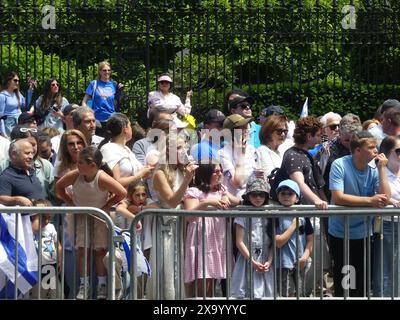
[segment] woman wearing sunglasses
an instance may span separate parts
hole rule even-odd
[[[120,111],[121,92],[123,89],[123,84],[111,80],[111,75],[112,71],[110,63],[106,61],[101,61],[98,66],[98,76],[96,80],[91,81],[85,92],[82,102],[82,106],[87,106],[92,108],[95,115],[95,119],[101,123],[102,127],[100,130],[97,130],[96,134],[103,136],[105,135],[106,122],[115,111]]]
[[[394,297],[399,297],[399,267],[400,263],[399,256],[399,228],[400,228],[398,216],[393,216],[393,222],[391,216],[382,216],[382,230],[380,230],[380,225],[376,224],[379,230],[373,230],[376,232],[373,244],[373,293],[374,297],[391,297],[393,292]],[[384,153],[388,159],[388,163],[385,168],[386,173],[391,192],[391,198],[389,203],[396,207],[400,207],[400,137],[389,136],[382,140],[380,147],[380,153]],[[383,230],[383,234],[380,233]]]
[[[273,169],[281,167],[283,154],[285,150],[281,150],[280,147],[286,139],[288,132],[288,124],[286,116],[282,115],[272,115],[267,118],[262,127],[259,134],[261,145],[256,152],[256,161],[257,171],[264,172],[264,179],[271,173]]]
[[[48,128],[56,128],[61,134],[64,130],[63,127],[63,115],[62,111],[65,106],[69,104],[68,100],[62,95],[61,87],[58,81],[54,78],[50,78],[44,85],[43,94],[36,100],[34,110],[34,115],[39,129]]]
[[[11,70],[6,76],[1,86],[0,99],[0,133],[5,136],[9,138],[12,128],[18,123],[18,118],[22,111],[26,107],[26,102],[24,96],[21,94],[19,85],[20,81],[19,74]]]

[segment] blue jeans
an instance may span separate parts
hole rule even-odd
[[[375,235],[373,247],[373,297],[391,297],[393,292],[394,297],[399,297],[399,274],[398,276],[399,268],[399,242],[398,233],[400,226],[398,222],[394,222],[392,226],[392,221],[383,221],[383,240],[380,234]],[[381,259],[383,261],[382,280],[381,277]],[[394,235],[394,244],[393,241],[393,233]],[[381,245],[383,245],[383,249],[382,251]],[[393,281],[394,287],[392,284]]]
[[[12,130],[17,124],[19,115],[9,115],[11,116],[6,116],[8,117],[4,120],[5,134],[8,136],[6,137],[10,137],[10,134]]]

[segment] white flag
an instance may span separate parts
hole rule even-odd
[[[306,97],[306,99],[302,108],[301,115],[300,113],[300,118],[307,117],[308,115],[308,97]]]
[[[122,256],[122,262],[125,270],[130,271],[131,267],[131,257],[130,236],[131,236],[129,232],[124,232],[119,228],[115,226],[115,233],[118,235],[122,235],[124,239],[122,243],[122,247],[121,249],[125,252]],[[139,247],[137,245],[136,250],[137,265],[136,274],[138,277],[144,273],[151,277],[151,272],[150,265]]]
[[[38,259],[33,237],[32,229],[29,215],[13,214],[0,213],[0,297],[5,298],[5,293],[7,290],[7,297],[14,297],[14,286],[16,282],[18,294],[26,294],[37,282]],[[15,234],[16,216],[18,220],[18,243]],[[16,244],[18,249],[18,265],[16,266],[15,252]],[[18,267],[17,278],[15,280],[15,268]]]

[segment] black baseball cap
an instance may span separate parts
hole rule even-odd
[[[18,118],[18,125],[24,125],[22,124],[32,123],[36,121],[36,120],[33,114],[29,112],[22,112]]]
[[[240,96],[236,96],[233,100],[229,101],[228,106],[230,107],[228,108],[233,108],[237,107],[240,103],[247,101],[251,105],[255,102],[253,97],[249,96],[248,97]]]
[[[278,115],[284,114],[284,113],[283,109],[280,106],[272,105],[265,108],[261,111],[260,116],[262,116],[266,117],[270,116],[274,114],[280,114]]]
[[[400,110],[400,102],[396,99],[386,99],[388,100],[384,101],[380,109],[381,114],[382,114],[389,109],[394,108],[399,108]]]
[[[68,104],[67,107],[66,105],[62,111],[64,116],[67,116],[68,115],[73,111],[79,107],[77,104]]]
[[[216,109],[210,109],[207,113],[205,117],[204,122],[206,124],[218,122],[219,123],[223,123],[223,122],[226,118],[225,116],[220,110]]]

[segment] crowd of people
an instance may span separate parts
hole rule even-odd
[[[3,83],[0,95],[0,204],[7,206],[88,206],[98,208],[111,215],[117,227],[127,228],[137,213],[149,208],[181,208],[189,210],[228,210],[240,204],[260,208],[268,204],[290,207],[296,204],[312,204],[316,209],[327,210],[329,204],[357,207],[383,208],[388,205],[400,206],[400,102],[394,99],[385,100],[372,118],[362,123],[357,115],[329,112],[319,117],[308,116],[292,121],[287,118],[282,107],[271,105],[262,110],[258,120],[253,117],[254,99],[242,90],[234,89],[226,95],[223,108],[209,110],[195,129],[188,120],[191,110],[192,91],[187,92],[185,102],[170,91],[174,80],[166,73],[157,78],[157,90],[148,94],[148,115],[150,128],[146,131],[121,112],[120,95],[124,85],[111,81],[111,65],[107,62],[100,62],[97,79],[90,82],[81,104],[70,103],[63,95],[59,81],[53,77],[45,82],[43,92],[32,105],[20,92],[18,72],[10,72]],[[253,268],[254,298],[272,297],[276,290],[280,296],[310,295],[305,285],[314,245],[314,228],[319,228],[332,263],[323,267],[333,274],[333,295],[343,296],[342,275],[345,225],[342,217],[329,217],[329,209],[316,227],[309,218],[235,218],[233,232],[235,247],[233,258],[226,253],[226,219],[222,217],[185,217],[184,269],[185,297],[215,295],[216,282],[221,285],[222,295],[243,298],[249,296],[249,267]],[[97,299],[107,298],[107,228],[105,223],[97,219],[67,215],[62,224],[67,232],[65,238],[60,240],[51,216],[43,216],[40,238],[37,215],[31,217],[36,244],[41,237],[45,248],[53,247],[53,251],[44,253],[43,265],[58,266],[63,252],[66,266],[66,288],[74,288],[70,274],[77,264],[80,281],[77,292],[63,292],[66,298],[86,299],[91,296],[90,277],[85,268],[85,221],[89,221],[89,239],[94,258]],[[375,297],[398,295],[398,218],[373,219],[370,226],[364,216],[349,217],[349,263],[356,269],[356,285],[350,288],[350,296],[366,296],[365,281],[372,267],[372,292]],[[164,216],[162,238],[163,251],[162,297],[174,300],[176,292],[174,275],[175,261],[176,222],[173,216]],[[155,271],[156,252],[153,248],[156,240],[155,221],[148,214],[135,228],[141,235],[141,246]],[[117,298],[123,298],[125,288],[121,283],[121,272],[125,272],[120,253],[117,258]],[[148,299],[156,297],[156,276],[147,279],[145,294]],[[365,265],[364,248],[372,235],[372,265]],[[230,293],[226,290],[227,258],[233,261]],[[42,297],[55,297],[54,291],[42,292]],[[43,277],[50,268],[42,268]],[[274,257],[273,243],[278,251]],[[378,235],[373,236],[373,224]],[[30,81],[30,89],[37,85]],[[203,264],[203,241],[205,255]]]

